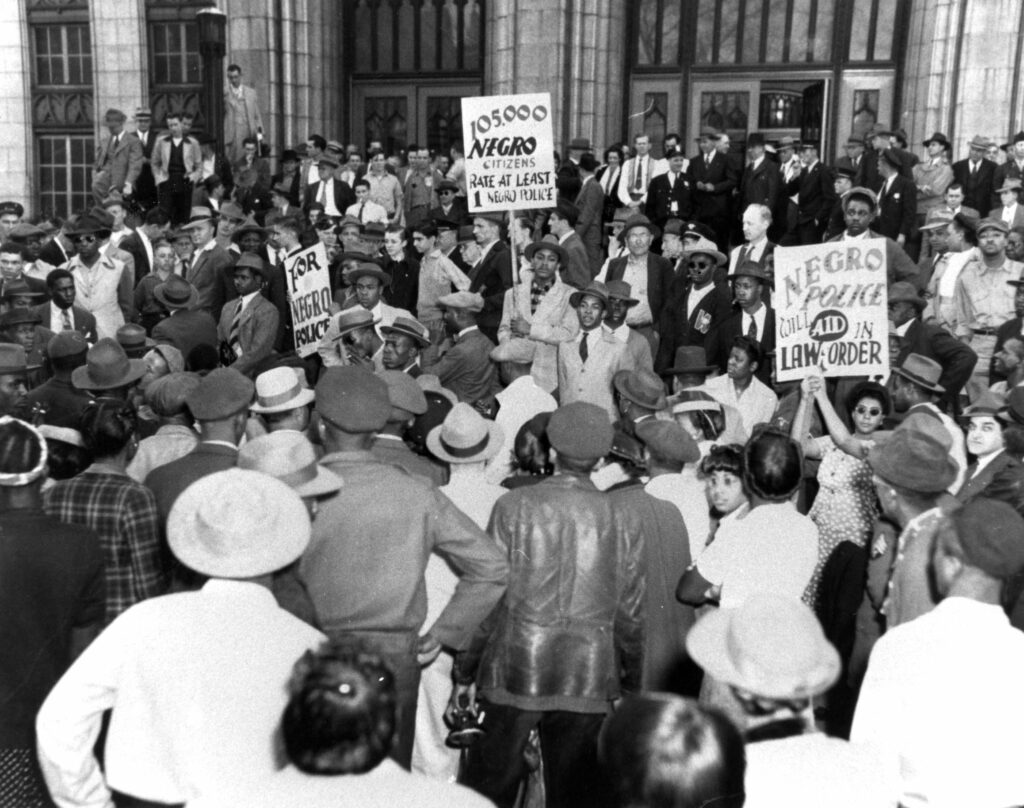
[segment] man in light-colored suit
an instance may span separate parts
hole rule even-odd
[[[241,159],[243,155],[243,140],[248,137],[256,138],[263,126],[255,89],[241,84],[241,67],[232,63],[227,70],[229,85],[224,92],[224,144],[229,160],[233,163]]]
[[[259,293],[266,280],[264,275],[265,263],[257,256],[248,252],[239,258],[233,272],[235,288],[239,297],[223,308],[218,327],[218,336],[221,347],[222,363],[250,376],[259,363],[271,354],[278,333],[279,317],[277,308]]]
[[[126,196],[132,194],[143,165],[142,147],[138,136],[133,133],[124,132],[125,113],[116,109],[108,109],[103,121],[109,132],[108,136],[104,137],[97,151],[93,174],[92,193],[97,203],[101,203],[111,191],[117,191]]]

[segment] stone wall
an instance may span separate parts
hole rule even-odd
[[[0,200],[16,200],[28,210],[32,210],[31,187],[31,173],[24,168],[31,165],[32,152],[30,116],[30,90],[28,30],[23,3],[12,3],[0,22]]]

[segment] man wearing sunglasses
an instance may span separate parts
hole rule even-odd
[[[732,295],[727,280],[715,281],[714,277],[716,268],[725,264],[725,255],[718,250],[714,242],[704,238],[685,243],[682,261],[685,274],[676,278],[673,283],[671,296],[662,313],[662,332],[655,368],[661,374],[666,375],[666,370],[672,366],[679,348],[685,346],[703,346],[710,332],[728,318],[732,310]]]
[[[889,318],[896,327],[896,333],[900,339],[900,349],[896,364],[900,366],[910,354],[919,354],[937,362],[943,367],[939,382],[945,390],[938,403],[941,408],[955,415],[959,410],[959,394],[970,377],[978,358],[974,350],[942,328],[932,322],[922,322],[921,315],[928,302],[921,297],[910,282],[896,282],[888,288],[888,304]]]
[[[466,198],[457,196],[459,186],[455,181],[447,178],[441,180],[436,186],[436,192],[439,205],[429,210],[429,218],[436,220],[441,219],[450,220],[460,224],[469,224],[469,216]]]

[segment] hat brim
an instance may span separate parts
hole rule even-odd
[[[911,303],[919,309],[927,308],[928,302],[922,298],[915,296],[899,296],[894,298],[889,296],[888,303],[906,302]]]
[[[72,385],[78,389],[91,390],[107,390],[125,386],[140,379],[146,372],[145,364],[142,359],[128,358],[129,367],[126,373],[119,379],[105,381],[101,383],[94,379],[89,372],[88,366],[84,365],[77,368],[72,372]]]
[[[210,217],[191,221],[180,226],[179,230],[186,231],[191,229],[195,229],[200,226],[206,224],[212,224],[214,220]]]
[[[524,254],[528,260],[532,260],[535,254],[541,250],[546,249],[552,251],[558,256],[560,264],[565,265],[568,261],[568,256],[564,248],[559,244],[544,240],[537,242],[531,242],[524,250]]]
[[[828,690],[841,674],[841,662],[838,652],[827,642],[821,643],[819,658],[815,666],[801,677],[802,683],[785,684],[767,680],[757,681],[746,675],[735,665],[728,652],[731,645],[729,634],[730,620],[734,610],[718,609],[708,613],[696,623],[687,635],[686,646],[691,657],[703,668],[706,673],[719,681],[740,688],[758,696],[779,699],[799,699],[812,697]]]
[[[918,230],[934,230],[944,228],[953,222],[953,219],[946,221],[927,223],[920,226]]]
[[[613,299],[622,301],[631,306],[639,304],[640,300],[629,297],[625,297],[617,294],[609,293],[608,298],[609,302]]]
[[[941,385],[937,383],[931,385],[922,378],[913,374],[908,373],[901,368],[898,367],[893,369],[893,372],[921,387],[924,389],[940,394],[945,393],[945,388]]]
[[[343,479],[332,471],[318,464],[316,476],[311,481],[292,486],[293,490],[301,497],[318,497],[333,493],[341,489],[344,484]]]
[[[260,406],[258,400],[250,406],[250,411],[260,414],[265,414],[281,412],[293,409],[313,403],[315,399],[315,391],[308,388],[302,388],[298,394],[293,398],[280,404],[272,406]]]
[[[622,236],[624,238],[628,237],[629,232],[634,229],[641,228],[646,229],[652,236],[652,238],[657,238],[661,235],[661,231],[657,226],[652,223],[635,223],[626,228],[623,229]]]
[[[190,291],[188,299],[181,303],[173,302],[166,298],[164,291],[160,286],[156,286],[153,293],[155,298],[168,309],[186,309],[196,305],[199,299],[198,290],[193,286]]]
[[[569,298],[570,306],[574,308],[577,307],[584,296],[590,296],[602,301],[602,302],[606,309],[608,305],[608,300],[607,296],[592,290],[579,290],[571,294]]]
[[[381,333],[386,336],[391,334],[408,336],[414,340],[422,348],[426,348],[431,344],[429,338],[400,327],[392,326],[385,326],[380,329]]]
[[[704,248],[706,249],[692,250],[684,249],[684,255],[691,255],[702,254],[712,256],[716,261],[719,266],[724,265],[728,260],[724,253],[717,250],[711,250]]]
[[[492,421],[486,421],[489,432],[487,442],[483,448],[476,454],[466,457],[457,457],[446,451],[441,443],[441,432],[443,424],[435,427],[427,434],[426,445],[429,451],[439,459],[450,464],[463,464],[484,461],[494,457],[502,448],[504,444],[504,436],[500,427]]]
[[[717,370],[717,366],[706,365],[704,366],[680,367],[674,367],[666,369],[663,373],[664,375],[702,374],[706,375]]]
[[[374,269],[358,268],[343,273],[345,281],[352,283],[360,277],[373,277],[379,280],[385,286],[390,286],[390,278],[383,270],[375,268]]]

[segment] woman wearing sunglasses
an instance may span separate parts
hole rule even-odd
[[[853,428],[852,433],[847,429],[826,393],[822,376],[812,375],[801,381],[801,401],[793,422],[792,437],[800,442],[806,458],[822,460],[817,475],[819,491],[808,515],[818,527],[819,537],[818,563],[803,598],[810,607],[816,608],[819,581],[830,555],[841,542],[848,541],[863,549],[868,542],[878,511],[871,469],[866,458],[869,450],[881,436],[878,432],[884,418],[891,411],[891,399],[887,390],[876,382],[862,381],[852,389],[845,402]],[[808,422],[814,400],[830,435],[819,438],[810,436]]]

